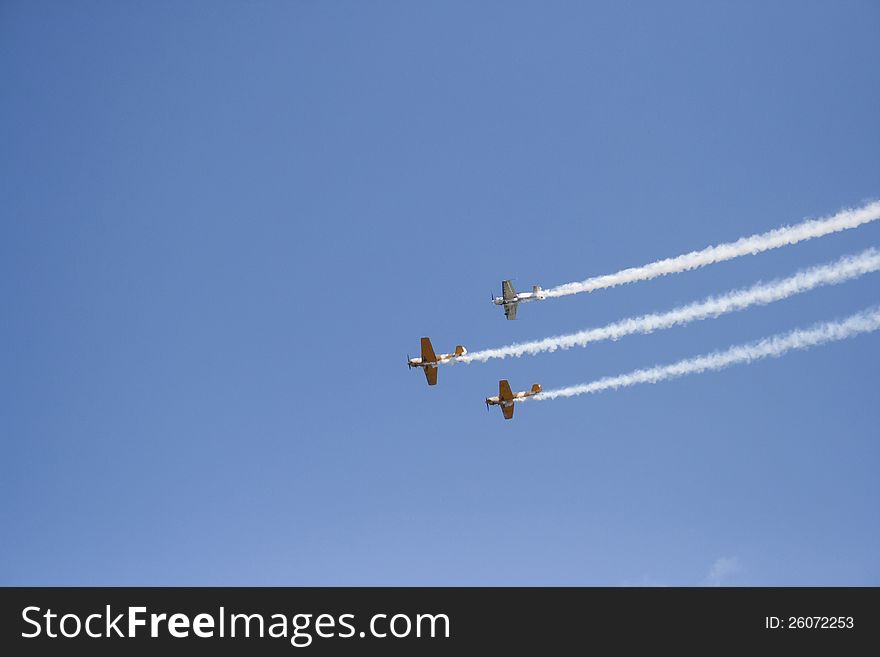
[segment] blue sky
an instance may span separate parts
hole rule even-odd
[[[880,496],[877,386],[880,338],[873,334],[745,367],[593,396],[521,406],[511,423],[481,403],[507,377],[515,389],[562,386],[683,358],[855,312],[878,302],[878,274],[744,313],[580,350],[442,370],[435,389],[403,362],[426,334],[442,352],[460,342],[473,350],[585,328],[794,272],[880,243],[880,224],[658,280],[524,306],[513,323],[488,302],[503,278],[550,287],[836,211],[880,196],[880,9],[875,2],[510,3],[300,2],[5,2],[0,9],[0,387],[0,584],[507,585],[880,585]]]

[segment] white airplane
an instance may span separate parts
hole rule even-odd
[[[543,300],[545,296],[541,287],[537,285],[533,286],[532,292],[518,293],[514,289],[510,280],[504,280],[502,283],[502,297],[498,297],[492,296],[492,300],[495,305],[503,305],[505,315],[509,321],[516,318],[517,305],[521,302],[527,302],[537,300]]]
[[[438,362],[453,359],[462,356],[468,352],[461,344],[456,346],[454,353],[436,355],[433,349],[430,339],[424,336],[421,340],[421,357],[412,358],[407,357],[408,368],[419,367],[423,368],[427,379],[428,385],[436,385],[437,381],[438,368]]]
[[[505,419],[512,419],[514,412],[515,400],[533,396],[541,392],[542,388],[540,384],[534,384],[529,391],[513,393],[507,380],[501,380],[499,383],[499,392],[498,396],[486,398],[485,402],[488,410],[489,405],[499,405]]]

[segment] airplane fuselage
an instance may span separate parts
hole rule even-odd
[[[535,300],[542,300],[545,298],[542,293],[528,292],[517,293],[514,299],[505,299],[502,297],[494,297],[492,302],[496,305],[501,305],[517,303],[523,303]]]
[[[485,400],[487,405],[499,405],[503,407],[512,406],[515,402],[516,399],[520,399],[530,397],[539,394],[535,391],[523,391],[514,393],[512,399],[507,400],[503,400],[498,396],[489,397]]]
[[[437,361],[433,361],[423,362],[422,358],[418,357],[408,359],[408,365],[411,367],[437,367],[439,362],[456,358],[464,354],[451,354],[437,354]]]

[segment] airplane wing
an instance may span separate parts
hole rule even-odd
[[[512,285],[511,280],[504,280],[502,283],[502,293],[504,301],[512,300],[516,300],[516,292]]]
[[[508,320],[516,320],[517,305],[517,301],[512,303],[505,303],[504,308],[505,315]]]
[[[437,362],[437,357],[432,347],[430,339],[424,336],[421,340],[421,358],[423,363],[428,362]]]
[[[501,380],[499,383],[499,396],[500,400],[505,401],[512,400],[514,397],[511,389],[507,380]]]
[[[505,419],[512,419],[514,412],[514,405],[512,404],[508,406],[502,406],[503,415]]]
[[[437,383],[438,369],[435,367],[425,367],[424,370],[427,379],[428,385],[436,385]]]

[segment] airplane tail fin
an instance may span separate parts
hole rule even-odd
[[[540,285],[534,285],[532,289],[533,293],[537,296],[541,295],[543,291]]]
[[[534,383],[531,388],[531,392],[534,394],[540,393],[542,390],[542,388],[540,384]]]
[[[461,345],[457,345],[455,348],[455,355],[457,356],[461,356],[466,354],[467,352],[466,348]]]

